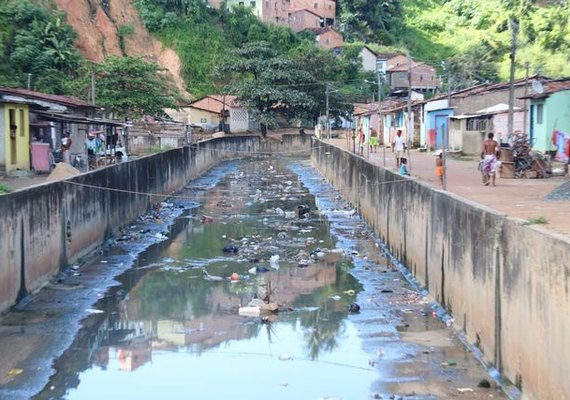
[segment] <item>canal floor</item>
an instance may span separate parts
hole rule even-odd
[[[0,399],[101,399],[179,397],[195,399],[388,399],[505,398],[483,367],[442,320],[442,312],[408,281],[355,211],[304,159],[271,159],[263,158],[222,163],[120,232],[87,261],[70,267],[38,294],[26,300],[3,319],[0,328],[0,359],[7,360],[0,368]],[[277,312],[261,311],[255,306],[268,303],[279,307]],[[489,383],[491,388],[479,387],[480,382]]]

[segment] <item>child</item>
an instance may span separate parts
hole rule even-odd
[[[401,158],[400,159],[400,174],[406,176],[410,176],[409,172],[407,168],[407,159],[403,157]]]
[[[435,173],[436,171],[436,177],[438,177],[440,185],[443,186],[443,182],[444,172],[442,156],[442,150],[438,150],[433,154],[436,156],[435,165],[436,163],[436,168]]]

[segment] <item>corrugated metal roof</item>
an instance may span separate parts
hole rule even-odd
[[[97,108],[87,102],[73,96],[48,94],[19,88],[12,88],[0,87],[0,96],[5,95],[20,96],[24,98],[49,102],[55,103],[60,105],[64,105],[70,107]]]

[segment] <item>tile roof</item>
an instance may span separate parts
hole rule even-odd
[[[239,106],[235,101],[236,97],[229,95],[209,95],[184,106],[195,108],[206,111],[214,113],[221,113],[224,108],[233,107]]]

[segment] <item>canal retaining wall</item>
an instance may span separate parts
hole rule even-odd
[[[569,367],[570,349],[567,334],[570,330],[570,241],[566,238],[555,235],[462,198],[369,163],[361,157],[317,140],[312,147],[312,162],[332,184],[342,192],[344,197],[356,206],[363,217],[396,256],[428,291],[454,318],[454,327],[464,333],[466,340],[479,349],[486,365],[499,371],[503,377],[520,389],[510,393],[523,399],[561,399],[570,397]]]
[[[109,234],[128,223],[173,192],[221,161],[243,157],[255,153],[279,154],[292,153],[310,155],[310,138],[296,135],[285,135],[279,139],[262,139],[258,136],[231,136],[200,142],[190,147],[183,147],[85,173],[69,179],[43,184],[0,196],[0,313],[5,311],[29,294],[37,291],[64,267],[77,261],[100,245]]]

